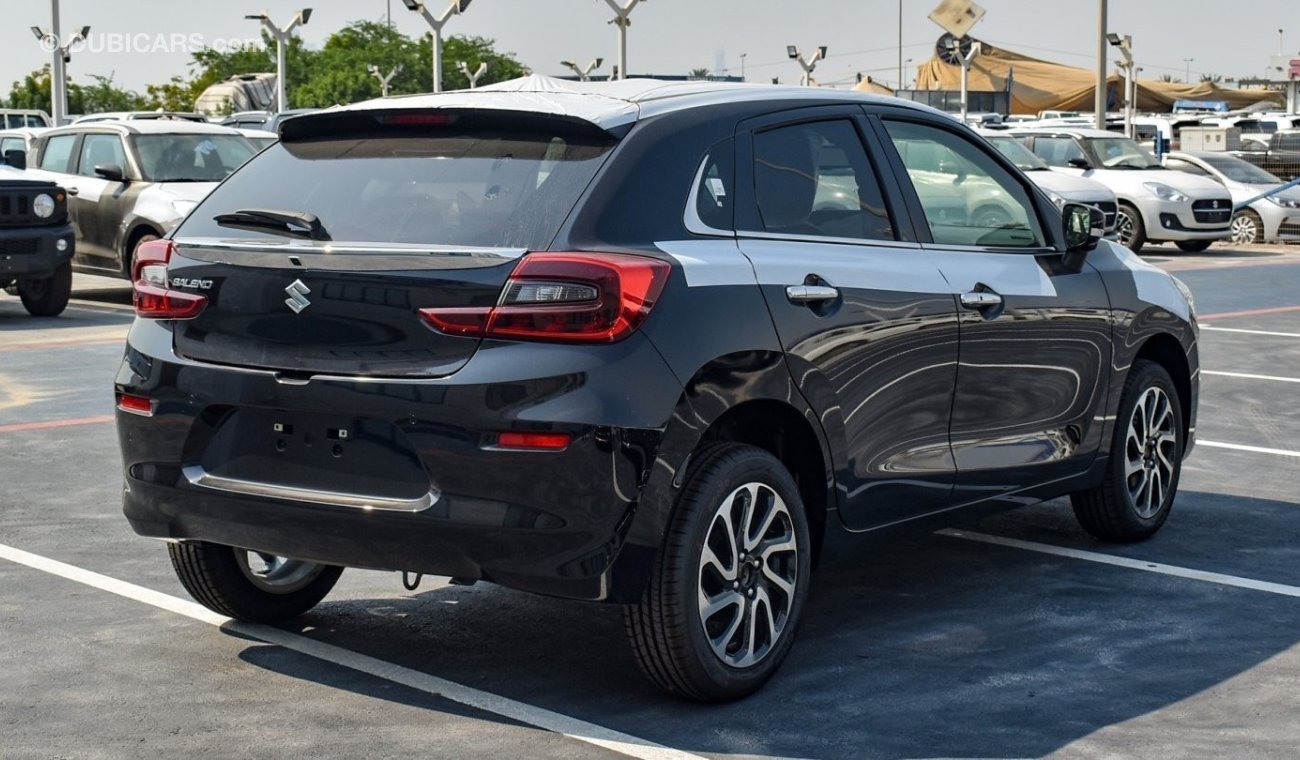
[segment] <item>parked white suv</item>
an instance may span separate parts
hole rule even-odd
[[[1058,171],[1096,180],[1110,188],[1119,200],[1115,231],[1120,242],[1136,253],[1148,242],[1174,242],[1181,250],[1192,252],[1205,250],[1212,242],[1230,237],[1233,201],[1225,187],[1206,178],[1166,169],[1151,153],[1129,138],[1109,132],[1092,129],[1017,130],[1012,132],[1037,155]]]

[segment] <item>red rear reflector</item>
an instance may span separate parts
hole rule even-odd
[[[190,319],[202,312],[207,302],[207,296],[173,290],[169,286],[167,266],[175,247],[171,240],[158,240],[145,243],[138,247],[133,268],[133,301],[137,316],[155,319]]]
[[[385,124],[403,126],[430,125],[435,126],[453,124],[456,120],[455,115],[441,114],[407,113],[385,114],[378,117],[378,121]]]
[[[141,396],[123,393],[116,394],[117,402],[117,408],[125,412],[131,413],[144,416],[152,416],[154,411],[153,403],[152,399]]]
[[[553,433],[503,432],[498,435],[498,448],[515,449],[556,451],[565,449],[571,441],[571,436],[567,434]]]
[[[524,257],[506,282],[501,303],[494,307],[421,308],[418,314],[437,330],[452,335],[561,342],[612,343],[626,338],[644,322],[665,286],[671,267],[667,262],[643,256],[601,253],[539,253]]]

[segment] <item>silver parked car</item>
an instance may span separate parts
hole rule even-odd
[[[1266,198],[1258,197],[1284,183],[1278,177],[1242,159],[1223,153],[1172,152],[1166,156],[1165,167],[1211,178],[1225,186],[1231,194],[1236,209],[1232,221],[1232,242],[1240,244],[1282,242],[1300,242],[1300,188],[1292,188]],[[1248,206],[1240,207],[1253,200]]]
[[[129,278],[135,251],[140,244],[162,237],[175,227],[215,186],[259,150],[235,129],[180,120],[134,120],[84,123],[53,129],[41,134],[35,142],[35,155],[27,161],[31,174],[55,181],[66,189],[70,197],[69,210],[76,236],[74,271]]]

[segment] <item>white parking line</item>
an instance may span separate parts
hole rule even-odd
[[[1300,383],[1300,378],[1293,378],[1245,373],[1219,371],[1201,370],[1200,374],[1205,375],[1229,377],[1236,378],[1285,382]]]
[[[1204,440],[1197,438],[1195,444],[1197,446],[1203,446],[1207,447],[1266,454],[1289,457],[1300,458],[1300,451],[1295,451],[1238,444],[1227,443]]]
[[[953,529],[944,529],[936,532],[940,535],[1097,563],[1228,586],[1300,598],[1300,587],[1263,581],[1122,557],[1041,543]]]
[[[1300,333],[1281,332],[1219,327],[1211,325],[1201,325],[1200,330],[1205,331],[1225,332],[1282,337],[1289,337],[1300,338]]]
[[[701,756],[675,749],[565,715],[486,692],[290,632],[265,625],[238,622],[213,612],[199,604],[5,545],[0,543],[0,558],[221,628],[228,632],[249,637],[474,708],[629,756],[649,760],[702,760]]]

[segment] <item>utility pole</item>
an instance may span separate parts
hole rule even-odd
[[[433,92],[438,93],[442,91],[442,29],[452,16],[464,13],[473,0],[450,0],[448,8],[439,16],[435,16],[429,11],[424,3],[417,0],[402,0],[409,10],[419,13],[429,25],[432,31]]]
[[[292,33],[298,26],[307,24],[312,13],[312,8],[304,8],[296,13],[292,21],[286,27],[281,28],[272,23],[267,12],[244,16],[249,20],[258,20],[262,25],[276,40],[277,77],[277,112],[284,112],[288,107],[286,85],[286,52]]]
[[[470,89],[476,89],[478,79],[488,70],[488,62],[481,62],[475,71],[471,72],[466,62],[460,61],[457,68],[465,75],[468,80]]]
[[[615,79],[625,79],[627,70],[627,28],[630,24],[630,15],[632,11],[642,0],[626,0],[626,5],[622,5],[616,0],[605,0],[617,16],[610,23],[615,25],[618,30],[618,56],[619,60]]]
[[[399,64],[385,75],[381,72],[378,66],[372,64],[368,66],[368,72],[379,81],[381,88],[381,97],[385,98],[389,97],[390,82],[402,71],[403,67]]]
[[[812,76],[818,62],[822,60],[827,56],[827,46],[819,46],[811,59],[805,59],[795,45],[787,45],[787,54],[789,58],[796,61],[804,71],[801,81],[801,86],[815,86],[815,81]]]
[[[1108,68],[1107,25],[1107,6],[1108,0],[1098,0],[1097,57],[1095,101],[1095,127],[1100,130],[1104,130],[1106,125]]]

